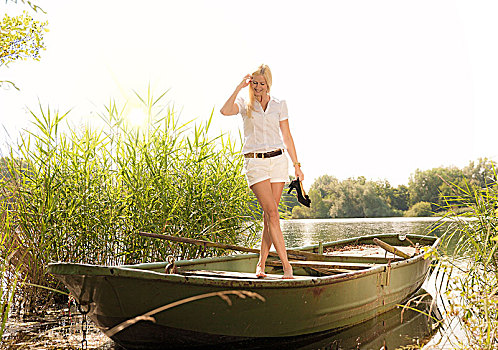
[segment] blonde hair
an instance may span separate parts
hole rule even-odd
[[[261,64],[256,71],[252,73],[252,77],[256,76],[261,75],[265,78],[267,86],[268,92],[269,94],[272,83],[272,76],[270,68],[266,65],[265,64]],[[254,92],[252,88],[250,88],[249,91],[249,101],[246,108],[247,108],[247,114],[250,119],[252,116],[252,111],[254,111],[254,103],[255,99]]]

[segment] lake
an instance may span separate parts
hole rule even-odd
[[[436,317],[440,316],[436,307],[429,308],[433,300],[437,298],[434,278],[427,280],[419,294],[425,300],[417,306],[421,312],[413,311],[403,311],[403,323],[400,309],[393,310],[376,318],[342,332],[334,334],[327,338],[305,345],[295,347],[301,349],[370,349],[395,349],[401,347],[417,346],[426,342],[437,333],[433,328],[435,322],[422,314],[432,312]],[[399,217],[395,218],[366,218],[344,219],[316,219],[282,220],[281,224],[287,247],[303,246],[372,234],[389,233],[399,233],[442,236],[447,226],[447,221],[439,218],[410,218]]]
[[[439,218],[372,218],[350,219],[311,219],[289,220],[281,220],[281,225],[284,235],[287,247],[294,247],[344,239],[365,235],[384,233],[400,233],[426,235],[433,230],[432,235],[438,235],[442,234],[441,228],[434,230],[437,225]]]
[[[278,341],[263,344],[256,342],[249,344],[245,343],[242,348],[260,349],[265,348],[320,349],[379,349],[383,346],[387,349],[395,349],[401,347],[408,347],[427,342],[437,332],[433,329],[435,323],[423,314],[432,312],[436,318],[438,309],[430,306],[434,299],[438,299],[435,293],[434,280],[428,280],[419,294],[422,301],[417,307],[420,311],[405,310],[402,314],[401,309],[395,309],[366,322],[343,331],[326,333],[316,336],[299,337],[289,343],[282,344]],[[320,219],[282,220],[281,224],[287,247],[297,247],[376,233],[395,233],[439,235],[443,233],[444,228],[433,229],[437,226],[438,218],[377,218],[373,219]],[[46,349],[48,344],[56,344],[60,348],[78,347],[81,340],[80,330],[81,326],[80,322],[73,310],[73,316],[69,318],[60,317],[59,326],[71,324],[71,329],[65,328],[63,332],[54,331],[48,332],[42,327],[43,331],[32,331],[31,334],[41,332],[31,342],[25,333],[19,332],[24,346],[28,345],[32,349]],[[100,349],[120,349],[94,327],[90,326],[88,337],[89,348]],[[16,344],[15,334],[8,343]],[[24,324],[18,326],[22,328],[27,328]],[[18,348],[14,345],[10,348]]]
[[[421,344],[426,343],[435,336],[439,342],[436,348],[445,348],[441,341],[446,338],[434,329],[435,322],[423,314],[432,313],[433,317],[440,319],[441,315],[435,303],[436,298],[440,304],[444,302],[436,291],[436,282],[434,276],[423,285],[418,295],[423,300],[417,307],[418,311],[395,309],[366,322],[343,331],[322,335],[317,340],[310,337],[304,337],[291,344],[284,345],[297,349],[376,349],[416,348]],[[281,220],[281,225],[287,248],[297,247],[373,234],[389,233],[427,235],[427,234],[439,236],[443,234],[448,225],[449,220],[434,217],[414,218],[396,217],[398,218],[374,218]],[[261,348],[268,346],[278,347],[283,344],[261,344]],[[259,348],[256,342],[255,348]]]

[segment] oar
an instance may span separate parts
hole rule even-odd
[[[259,249],[249,248],[241,246],[220,243],[203,240],[173,236],[168,235],[151,233],[145,232],[139,232],[139,235],[146,237],[156,238],[170,241],[193,244],[202,246],[207,247],[212,247],[237,251],[249,252],[254,253],[258,253],[261,251]],[[301,251],[287,249],[287,253],[289,258],[301,260],[327,261],[329,257],[319,254]],[[270,251],[268,255],[278,257],[278,255],[276,252]]]
[[[411,258],[411,256],[392,246],[376,238],[373,238],[373,242],[385,250],[398,256],[403,258],[407,259]]]

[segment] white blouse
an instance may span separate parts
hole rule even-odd
[[[279,100],[271,97],[266,109],[264,112],[261,105],[257,100],[255,103],[251,119],[247,115],[247,108],[245,100],[241,97],[237,97],[236,103],[243,118],[244,140],[244,144],[242,149],[242,153],[262,152],[266,152],[285,148],[280,131],[280,121],[288,119],[288,110],[285,100]]]

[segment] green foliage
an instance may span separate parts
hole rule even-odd
[[[388,199],[385,195],[386,187],[384,183],[368,181],[362,176],[357,179],[351,178],[338,183],[338,186],[332,199],[332,204],[329,211],[330,217],[334,218],[347,217],[382,217],[393,216],[394,212],[390,207],[388,203]]]
[[[432,207],[431,203],[425,202],[419,202],[410,207],[410,208],[404,215],[404,216],[409,217],[428,217],[433,215]]]
[[[379,190],[383,198],[385,198],[388,204],[394,211],[398,212],[402,212],[408,210],[409,198],[409,189],[406,185],[401,185],[396,188],[394,188],[386,181],[382,182],[378,182],[379,186]]]
[[[259,224],[250,217],[252,198],[242,174],[242,158],[229,137],[209,137],[210,120],[200,125],[180,124],[172,110],[163,110],[157,106],[162,96],[156,100],[150,92],[147,98],[140,98],[148,112],[148,125],[142,129],[131,129],[115,104],[111,103],[102,117],[107,126],[101,129],[66,127],[68,131],[63,133],[61,129],[68,116],[49,109],[32,114],[34,128],[22,136],[18,150],[12,149],[7,162],[9,175],[0,182],[0,196],[6,199],[0,203],[1,222],[8,222],[9,239],[6,246],[16,246],[16,252],[12,257],[23,263],[26,282],[38,285],[58,287],[57,281],[46,277],[47,263],[54,261],[65,261],[100,264],[114,264],[146,262],[160,260],[165,261],[169,254],[182,258],[227,254],[221,250],[204,251],[201,247],[166,243],[138,236],[137,231],[141,230],[232,244],[254,245]],[[5,257],[7,252],[3,249],[0,254]]]
[[[24,60],[29,59],[40,60],[40,51],[45,49],[44,38],[43,36],[46,31],[47,22],[42,22],[34,20],[27,12],[23,12],[23,15],[12,17],[5,14],[0,24],[0,66],[5,65],[18,60]],[[15,87],[14,83],[7,81],[0,81],[1,82],[9,83]]]
[[[479,158],[477,163],[471,161],[468,166],[463,169],[463,173],[465,177],[466,181],[471,187],[476,188],[486,188],[492,186],[496,183],[496,175],[495,171],[496,167],[496,163],[486,158]]]
[[[300,206],[292,206],[292,218],[339,218],[405,216],[432,216],[438,213],[443,214],[447,205],[462,213],[467,208],[455,194],[455,186],[460,187],[467,183],[478,188],[496,184],[496,176],[493,171],[495,163],[487,159],[478,159],[477,163],[472,162],[462,170],[455,167],[443,167],[422,171],[418,169],[410,176],[409,186],[401,185],[395,188],[390,185],[388,181],[368,181],[364,177],[352,178],[341,181],[329,175],[324,175],[315,180],[311,187],[309,194],[312,204],[310,209]]]
[[[309,208],[303,206],[299,206],[294,208],[292,214],[293,218],[325,218],[329,217],[328,214],[329,206],[324,199],[320,195],[320,191],[314,188],[311,188],[308,194],[312,203],[311,207]]]
[[[447,217],[452,218],[452,225],[444,237],[448,245],[455,243],[456,247],[452,256],[440,256],[440,268],[450,272],[445,292],[451,307],[448,316],[458,318],[462,331],[456,336],[466,338],[459,343],[465,344],[465,349],[496,349],[496,340],[498,336],[498,305],[496,296],[498,295],[498,262],[496,253],[498,249],[498,188],[492,180],[490,185],[489,179],[496,179],[496,172],[492,168],[492,172],[476,170],[482,177],[472,177],[473,184],[466,183],[462,186],[451,185],[452,194],[449,198],[445,197],[446,203]],[[454,204],[456,200],[469,210],[462,214],[455,210]],[[480,186],[484,183],[488,183],[485,187]],[[470,167],[476,169],[482,167]]]
[[[442,171],[438,169],[434,169],[423,171],[417,169],[414,174],[410,176],[409,184],[410,194],[410,204],[413,205],[419,202],[437,203],[439,198],[439,186],[443,183],[442,179],[438,176]]]
[[[435,211],[440,210],[442,197],[450,195],[452,190],[448,184],[451,183],[456,184],[460,184],[465,181],[465,177],[463,171],[455,167],[448,167],[446,168],[436,168],[424,171],[416,170],[414,174],[410,177],[409,183],[410,195],[410,204],[413,205],[419,202],[427,202],[432,204],[432,210]]]
[[[418,169],[415,172],[409,179],[410,204],[413,205],[419,202],[426,202],[431,203],[432,211],[437,212],[443,211],[447,205],[454,206],[461,206],[460,198],[456,193],[455,188],[459,188],[464,187],[468,184],[477,188],[483,188],[496,182],[496,176],[492,173],[495,163],[485,158],[480,158],[477,163],[470,162],[468,166],[463,169],[459,169],[455,167],[443,167],[422,171]]]
[[[42,23],[35,20],[25,12],[19,16],[11,17],[6,14],[0,23],[0,65],[8,64],[19,59],[23,60],[29,58],[39,60],[40,56],[40,50],[45,48],[43,40],[44,27],[48,24],[46,22]]]
[[[380,193],[379,188],[376,183],[370,182],[365,185],[363,193],[363,201],[362,205],[364,217],[385,217],[394,216],[395,213],[389,205],[385,197]]]
[[[299,207],[295,207],[292,213],[292,218],[335,218],[358,217],[382,217],[399,215],[396,209],[389,206],[390,198],[387,194],[392,192],[390,186],[387,182],[377,182],[367,181],[364,177],[352,178],[342,181],[328,175],[324,175],[317,179],[311,187],[309,194],[312,203],[311,208]]]
[[[310,208],[299,205],[293,208],[292,215],[293,218],[325,218],[330,217],[328,213],[330,208],[330,204],[327,198],[329,192],[332,185],[336,179],[328,175],[323,175],[316,180],[311,187],[308,194],[312,203]]]

